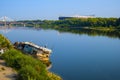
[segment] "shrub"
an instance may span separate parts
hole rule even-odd
[[[10,50],[5,52],[2,56],[5,60],[7,63],[7,65],[12,67],[18,71],[18,76],[19,74],[18,80],[62,80],[58,78],[57,79],[57,75],[51,74],[46,70],[46,66],[39,60],[35,59],[32,57],[21,53],[21,52],[14,49],[12,49]]]
[[[25,65],[27,66],[22,67],[19,72],[19,80],[39,80],[39,75],[35,69],[31,66],[29,65]]]
[[[5,38],[1,33],[0,36],[0,48],[5,48],[9,49],[13,48],[13,47],[9,40]]]

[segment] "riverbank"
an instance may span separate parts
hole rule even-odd
[[[17,72],[13,69],[12,68],[7,66],[5,61],[2,59],[0,59],[0,80],[16,80],[17,78]]]
[[[3,76],[3,77],[0,78],[0,80],[13,80],[11,79],[15,80],[14,78],[13,78],[15,73],[16,73],[18,77],[17,78],[16,76],[17,80],[34,80],[32,79],[37,80],[61,80],[63,79],[59,76],[47,70],[46,67],[41,61],[34,58],[28,55],[26,55],[19,51],[13,48],[9,40],[4,37],[4,36],[0,34],[0,47],[1,49],[5,49],[3,54],[1,56],[2,59],[0,64],[1,68],[0,69],[3,70],[3,71],[7,70],[8,72],[5,73],[6,74],[8,74],[8,76],[6,75],[4,76],[4,71],[3,74],[2,72],[0,72],[0,76]],[[15,71],[13,70],[17,71],[14,73],[14,72],[11,71]],[[9,66],[13,68],[6,67]],[[5,63],[6,61],[6,65],[4,65]],[[6,79],[7,78],[9,79]]]

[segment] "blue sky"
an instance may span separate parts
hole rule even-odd
[[[19,20],[28,19],[42,19],[42,20],[46,19],[50,20],[53,19],[58,19],[59,16],[66,16],[83,15],[91,15],[93,14],[98,17],[120,17],[120,0],[0,0],[0,17],[5,16],[9,17],[13,19]]]

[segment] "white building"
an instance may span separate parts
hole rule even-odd
[[[74,16],[68,16],[70,17],[61,16],[60,15],[59,20],[63,20],[73,18],[94,18],[96,16],[94,15],[82,16],[76,15]]]

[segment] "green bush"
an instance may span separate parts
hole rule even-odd
[[[48,80],[45,78],[48,78],[48,76],[43,76],[38,74],[38,72],[35,68],[30,65],[25,65],[27,66],[22,67],[19,72],[19,80]]]
[[[43,76],[47,77],[47,71],[44,64],[39,61],[35,59],[30,56],[25,55],[20,52],[16,50],[12,49],[12,50],[7,51],[2,55],[3,57],[6,61],[8,66],[10,66],[16,69],[16,71],[17,69],[22,79],[23,80],[29,80],[25,78],[29,77],[27,76],[29,76],[34,79],[37,80],[40,78],[38,77],[43,77]],[[42,76],[37,76],[37,75],[41,75]],[[22,76],[21,74],[22,72]],[[27,73],[29,74],[26,74]],[[33,75],[34,74],[36,75]]]
[[[0,35],[0,48],[12,49],[11,48],[13,47],[9,40],[5,38],[1,33]]]
[[[35,59],[32,57],[21,53],[21,52],[14,49],[13,49],[6,51],[2,56],[5,60],[7,63],[7,65],[12,67],[18,71],[18,76],[19,74],[18,80],[61,80],[61,78],[57,78],[57,75],[53,74],[51,76],[47,70],[46,71],[46,66],[39,60]]]
[[[7,65],[17,69],[19,69],[20,67],[19,62],[18,64],[17,59],[21,58],[22,56],[22,54],[20,52],[13,49],[14,50],[9,50],[5,52],[2,56],[5,60],[7,63]],[[19,68],[17,68],[17,67],[18,67]]]

